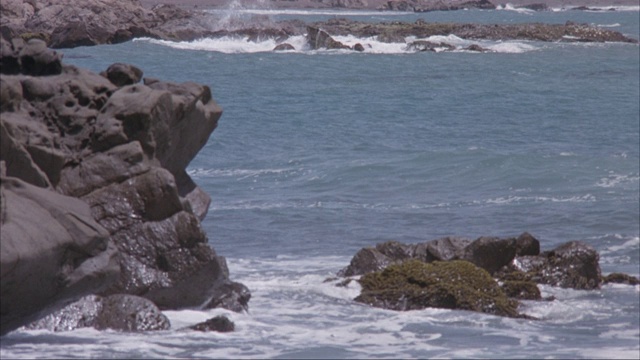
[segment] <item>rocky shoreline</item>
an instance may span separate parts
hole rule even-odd
[[[618,32],[586,24],[544,24],[540,23],[502,24],[427,23],[420,20],[414,23],[361,23],[344,19],[337,19],[309,24],[296,20],[275,22],[266,17],[256,17],[249,22],[240,22],[236,24],[221,22],[214,15],[195,9],[187,9],[183,6],[156,4],[149,9],[137,1],[113,0],[89,0],[81,9],[71,0],[52,0],[44,4],[33,1],[15,0],[5,0],[1,8],[0,32],[6,41],[18,36],[25,40],[35,38],[42,39],[50,48],[65,48],[125,42],[138,37],[148,37],[173,41],[190,41],[202,38],[214,38],[226,36],[245,36],[251,41],[261,41],[269,38],[276,39],[278,43],[285,43],[288,37],[308,34],[308,26],[324,30],[330,36],[350,34],[361,37],[376,36],[384,42],[404,42],[404,37],[413,36],[421,38],[433,35],[455,35],[464,39],[519,40],[585,42],[626,42],[637,43],[638,39],[630,38]],[[486,0],[437,2],[449,10],[472,7],[481,8],[495,8],[494,4]],[[403,9],[399,2],[387,2],[389,10],[432,11],[426,8],[418,9],[416,3],[409,9]],[[130,14],[124,17],[119,14]]]
[[[345,279],[338,282],[337,286],[344,286],[353,281],[359,282],[362,288],[361,294],[353,300],[372,306],[399,311],[416,310],[430,307],[476,311],[501,316],[534,319],[517,311],[521,300],[553,301],[554,299],[542,299],[538,284],[581,290],[599,289],[603,283],[617,283],[639,285],[640,279],[626,274],[617,273],[601,276],[598,252],[587,244],[580,241],[567,242],[553,249],[540,252],[540,241],[527,232],[519,236],[509,238],[483,237],[473,240],[456,237],[447,237],[416,244],[406,244],[394,241],[390,241],[362,249],[355,254],[349,265],[338,272],[337,276]]]

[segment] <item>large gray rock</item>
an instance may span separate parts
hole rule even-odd
[[[88,205],[83,201],[35,186],[13,177],[0,177],[0,257],[1,271],[0,275],[1,321],[0,333],[4,334],[82,296],[99,291],[117,279],[119,272],[116,246],[109,238],[109,233],[93,219]]]
[[[206,142],[216,126],[222,111],[212,98],[209,87],[193,83],[175,84],[155,80],[136,83],[142,72],[123,63],[113,66],[103,76],[72,66],[62,66],[60,72],[43,76],[23,75],[30,60],[16,54],[32,53],[43,59],[52,58],[42,51],[42,42],[33,40],[26,43],[18,41],[4,42],[2,54],[18,59],[10,75],[2,75],[0,133],[1,140],[0,159],[7,176],[18,178],[40,189],[38,193],[78,198],[84,204],[87,217],[96,223],[104,239],[109,239],[117,249],[120,272],[118,279],[99,293],[105,295],[125,293],[148,298],[164,309],[205,306],[222,306],[238,311],[246,310],[251,292],[243,285],[230,281],[225,259],[217,255],[208,243],[199,221],[206,215],[210,197],[196,185],[184,170]],[[2,305],[11,308],[18,299],[5,294],[3,286]],[[89,286],[81,295],[97,291]],[[16,286],[31,287],[27,282]],[[74,238],[64,240],[74,244]],[[50,254],[34,249],[45,256]]]

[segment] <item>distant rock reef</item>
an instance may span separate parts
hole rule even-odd
[[[0,136],[1,334],[13,330],[87,295],[95,294],[101,297],[87,299],[75,308],[94,308],[100,326],[127,329],[163,328],[164,319],[149,308],[165,309],[222,307],[236,311],[247,310],[250,292],[244,285],[230,280],[226,260],[212,249],[200,224],[208,209],[210,198],[189,177],[185,169],[216,127],[223,110],[212,99],[209,87],[190,82],[178,84],[147,78],[141,83],[143,71],[128,64],[114,64],[100,74],[62,63],[60,54],[48,48],[43,40],[14,38],[10,41],[0,40]],[[126,318],[137,313],[139,324],[128,323]],[[120,322],[115,314],[120,310],[123,317]],[[144,325],[147,320],[159,325]]]
[[[140,37],[147,37],[172,41],[189,41],[201,38],[213,38],[225,36],[236,36],[246,38],[251,42],[274,38],[280,46],[276,50],[290,50],[291,45],[286,42],[289,37],[301,35],[316,37],[308,29],[316,29],[332,36],[348,34],[364,38],[376,36],[379,41],[404,43],[407,37],[425,38],[434,35],[454,35],[464,39],[560,41],[571,42],[623,42],[638,43],[637,39],[627,37],[618,32],[587,24],[566,23],[562,24],[527,23],[521,24],[487,24],[429,23],[419,20],[414,23],[399,22],[385,23],[368,23],[339,19],[307,24],[300,20],[274,21],[267,16],[257,15],[247,21],[222,20],[207,12],[178,5],[178,1],[166,1],[173,4],[158,4],[144,8],[138,0],[88,0],[80,4],[73,0],[50,0],[46,2],[31,0],[4,0],[0,6],[0,32],[6,41],[18,36],[26,40],[38,38],[46,42],[48,47],[59,48],[119,43]],[[397,10],[421,12],[474,8],[491,9],[497,7],[489,0],[445,1],[410,0],[382,2],[379,8],[383,10]],[[313,0],[309,6],[359,8],[367,6],[366,1],[326,0]],[[423,44],[407,44],[409,50],[424,51],[433,51],[435,45]],[[546,5],[533,3],[521,6],[537,10],[546,10]],[[311,48],[322,48],[318,43],[310,41]],[[328,47],[341,48],[337,42],[332,42]],[[296,2],[287,2],[294,6],[302,6]],[[356,50],[363,51],[359,46]]]
[[[357,277],[361,287],[361,294],[354,300],[376,307],[401,311],[422,309],[430,307],[476,311],[495,315],[520,318],[534,318],[518,312],[519,300],[554,300],[542,299],[538,284],[582,290],[598,289],[604,283],[640,284],[640,279],[626,274],[615,273],[602,277],[599,263],[599,255],[591,246],[579,241],[567,242],[551,250],[540,252],[540,241],[528,233],[524,233],[519,236],[510,238],[482,237],[475,240],[455,237],[447,237],[416,244],[407,244],[391,241],[364,248],[357,252],[348,266],[338,272],[338,277],[346,277],[337,285],[344,286]]]

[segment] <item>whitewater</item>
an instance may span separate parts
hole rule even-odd
[[[526,231],[538,238],[544,251],[571,240],[582,240],[599,251],[603,275],[617,271],[640,277],[640,54],[637,44],[597,43],[547,43],[531,41],[470,41],[450,36],[427,39],[451,43],[461,48],[475,42],[493,51],[486,53],[463,51],[420,53],[408,51],[405,44],[347,37],[335,37],[346,44],[366,44],[364,52],[309,49],[302,36],[288,40],[296,50],[273,53],[276,41],[251,42],[243,38],[204,39],[176,43],[144,38],[121,44],[61,50],[65,62],[100,72],[116,61],[134,64],[145,72],[144,76],[177,82],[192,81],[207,84],[224,111],[218,127],[187,170],[196,183],[212,196],[212,204],[202,225],[217,253],[227,258],[231,279],[245,284],[252,292],[248,313],[235,313],[224,309],[164,311],[172,323],[172,330],[144,333],[127,333],[86,329],[56,333],[40,330],[17,330],[0,339],[0,358],[635,358],[640,358],[640,286],[610,284],[592,292],[541,286],[542,297],[555,297],[555,301],[524,301],[520,310],[541,320],[510,319],[472,312],[440,309],[400,312],[373,308],[351,301],[360,293],[357,281],[341,288],[335,276],[360,248],[391,240],[415,244],[444,236],[516,236]],[[530,12],[513,10],[400,13],[255,9],[209,10],[222,23],[300,19],[310,22],[342,17],[363,21],[417,21],[500,23],[573,21],[613,29],[636,39],[640,37],[639,10]],[[203,333],[181,329],[223,313],[235,323],[235,333]]]

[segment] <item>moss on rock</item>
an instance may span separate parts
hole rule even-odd
[[[431,307],[477,311],[496,315],[512,317],[519,317],[517,310],[518,302],[508,297],[488,272],[467,261],[458,260],[454,261],[426,263],[416,260],[411,260],[400,264],[391,265],[381,271],[364,275],[359,281],[362,287],[362,292],[355,300],[372,306],[395,310],[413,310]]]
[[[513,298],[527,300],[541,300],[541,294],[537,284],[531,281],[504,281],[501,287],[505,293],[508,297]]]

